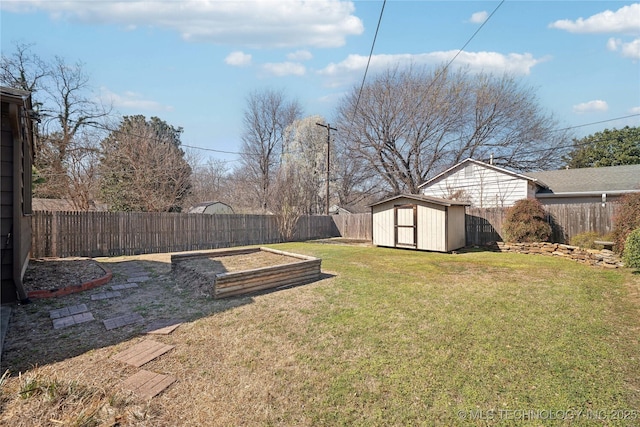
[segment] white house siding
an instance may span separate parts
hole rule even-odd
[[[422,188],[422,194],[429,196],[444,198],[451,198],[457,195],[456,199],[470,202],[473,207],[500,207],[511,206],[518,200],[525,198],[530,195],[529,183],[526,179],[511,175],[470,162],[462,163],[460,168],[452,170],[449,174],[445,175],[440,179]]]
[[[429,204],[427,205],[418,205],[418,211],[417,228],[418,232],[417,249],[423,250],[442,251],[446,251],[446,230],[445,226],[446,222],[446,207]]]

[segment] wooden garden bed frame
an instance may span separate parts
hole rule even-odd
[[[300,260],[290,263],[233,272],[216,273],[212,284],[211,295],[216,299],[234,296],[269,289],[308,283],[319,279],[321,274],[321,259],[313,257],[276,250],[264,247],[253,248],[217,250],[187,254],[177,254],[171,256],[172,270],[176,271],[180,269],[179,265],[181,261],[191,260],[195,258],[219,258],[234,255],[250,254],[262,251],[297,259]]]

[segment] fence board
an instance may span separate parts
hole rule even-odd
[[[249,245],[277,243],[282,241],[275,216],[261,215],[213,215],[166,213],[86,212],[59,212],[35,211],[32,220],[32,257],[111,256],[212,249]],[[617,210],[617,203],[565,204],[546,205],[547,217],[554,231],[553,242],[568,242],[572,236],[589,230],[603,235],[612,231],[613,218]],[[300,218],[294,237],[297,241],[338,236],[351,239],[372,240],[371,213],[360,214],[324,216],[305,216]],[[466,232],[468,245],[477,245],[503,240],[502,230],[507,208],[466,208]]]
[[[547,214],[547,220],[552,228],[553,234],[551,240],[558,243],[568,243],[573,236],[585,232],[595,232],[603,236],[613,231],[613,220],[618,208],[617,202],[603,204],[599,203],[553,204],[543,206]],[[503,240],[503,224],[508,208],[472,208],[466,207],[466,217],[467,245],[480,245]]]
[[[277,243],[282,241],[275,216],[259,215],[211,215],[168,213],[94,212],[59,212],[35,211],[32,220],[33,231],[32,248],[32,257],[115,256],[210,249],[259,244]],[[331,216],[304,216],[299,220],[294,240],[305,240],[338,236]]]
[[[350,239],[365,240],[372,241],[372,220],[371,213],[363,213],[361,214],[334,215],[333,220],[339,236]]]

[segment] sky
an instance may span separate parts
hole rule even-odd
[[[12,53],[16,42],[33,43],[32,51],[43,58],[63,57],[68,63],[83,62],[95,99],[112,106],[115,114],[155,116],[183,130],[182,145],[203,148],[193,150],[201,160],[220,159],[233,169],[239,158],[247,97],[253,92],[280,90],[303,106],[304,116],[321,115],[331,124],[341,98],[361,85],[384,2],[380,1],[303,0],[173,0],[121,1],[97,0],[1,0],[0,5],[0,49],[5,56]],[[543,111],[554,115],[562,127],[573,127],[577,138],[606,129],[640,125],[640,3],[625,1],[386,1],[367,78],[390,67],[410,64],[431,67],[447,63],[457,54],[450,67],[466,67],[473,72],[511,73],[525,86],[533,88]]]

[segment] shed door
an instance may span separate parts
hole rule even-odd
[[[417,205],[399,205],[394,207],[395,213],[395,246],[404,247],[417,248]]]

